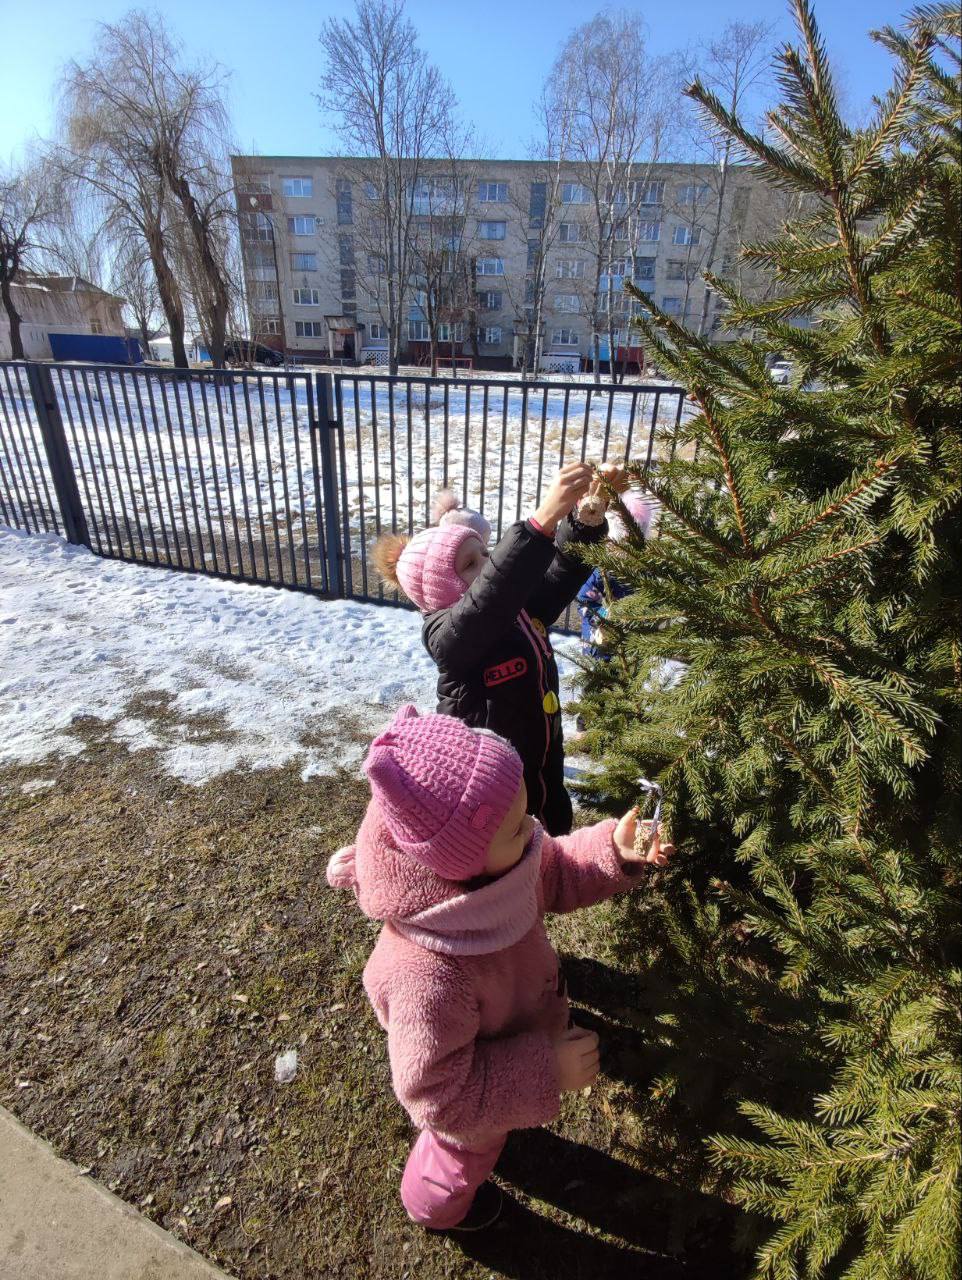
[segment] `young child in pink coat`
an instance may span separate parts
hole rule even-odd
[[[421,1132],[409,1156],[401,1184],[401,1199],[411,1219],[432,1229],[477,1229],[491,1224],[500,1212],[501,1192],[487,1181],[511,1129],[545,1125],[558,1115],[562,1092],[582,1089],[596,1077],[599,1064],[597,1035],[572,1025],[558,960],[543,926],[544,913],[572,911],[642,884],[647,864],[664,865],[673,848],[655,836],[643,856],[634,851],[636,812],[554,839],[528,814],[521,758],[502,737],[441,714],[423,715],[406,705],[372,745],[365,764],[373,795],[355,844],[334,854],[326,871],[331,886],[353,889],[363,912],[384,925],[364,972],[364,986],[387,1037],[394,1092]]]

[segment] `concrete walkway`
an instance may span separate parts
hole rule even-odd
[[[80,1171],[76,1166],[57,1157],[51,1147],[22,1126],[10,1113],[0,1106],[0,1280],[229,1280],[228,1276]]]

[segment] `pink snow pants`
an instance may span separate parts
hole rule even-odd
[[[401,1198],[408,1215],[416,1222],[426,1227],[442,1230],[455,1226],[468,1214],[476,1191],[492,1171],[503,1148],[507,1135],[502,1135],[497,1141],[481,1150],[470,1150],[428,1130],[423,1130],[410,1153],[401,1182]]]

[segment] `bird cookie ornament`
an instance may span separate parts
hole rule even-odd
[[[655,796],[655,806],[651,818],[645,822],[640,821],[636,823],[636,829],[634,847],[636,853],[643,856],[647,855],[654,845],[660,833],[660,827],[663,791],[660,785],[640,776],[636,781],[638,786],[650,796]]]
[[[578,518],[581,524],[592,527],[600,526],[604,520],[607,507],[607,501],[602,492],[600,478],[596,475],[592,480],[586,497],[581,500],[578,509]]]

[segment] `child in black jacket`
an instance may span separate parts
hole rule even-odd
[[[512,742],[522,759],[531,812],[553,836],[570,832],[573,809],[562,779],[564,754],[558,672],[547,629],[575,597],[585,578],[585,566],[569,554],[575,544],[601,541],[608,531],[604,518],[592,526],[579,520],[574,510],[588,492],[593,473],[590,464],[576,463],[564,467],[532,518],[512,525],[489,554],[485,545],[485,520],[476,513],[450,509],[438,524],[409,539],[385,534],[375,549],[375,560],[383,577],[401,589],[424,613],[423,640],[439,669],[437,711],[457,717],[473,727],[490,729]],[[622,469],[606,465],[600,472],[613,488],[627,488]]]

